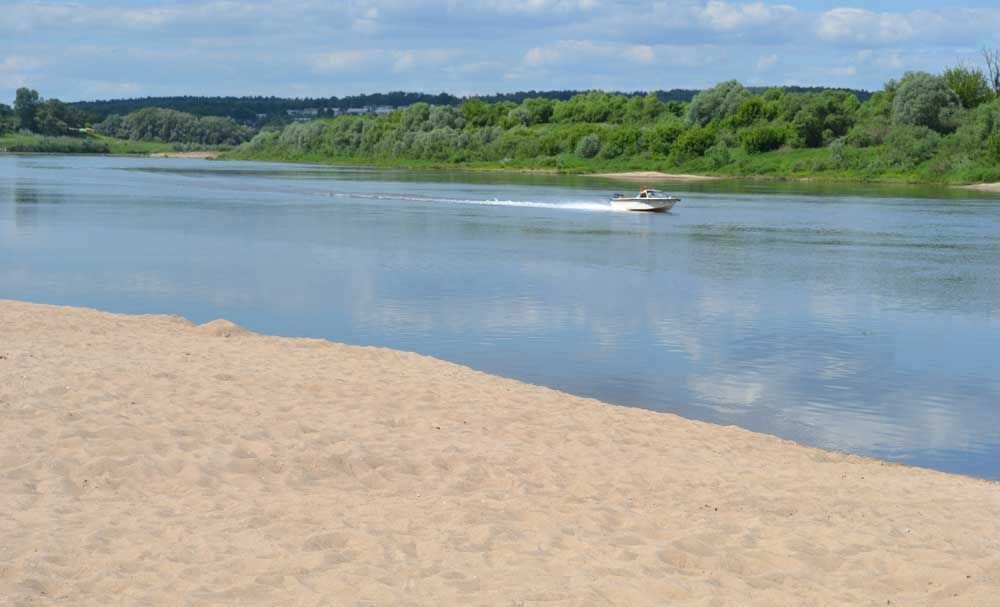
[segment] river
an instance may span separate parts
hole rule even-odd
[[[670,214],[654,215],[610,211],[608,195],[629,188],[593,178],[458,172],[429,172],[175,159],[0,155],[0,297],[124,312],[181,314],[199,323],[222,316],[258,332],[317,337],[414,351],[575,394],[765,432],[807,444],[988,478],[1000,479],[1000,198],[955,189],[759,182],[702,182],[669,186],[683,200]]]

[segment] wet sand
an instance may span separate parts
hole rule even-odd
[[[91,310],[0,301],[0,603],[7,605],[666,605],[905,605],[966,606],[995,604],[1000,592],[1000,484],[810,448],[772,437],[643,410],[612,406],[405,352],[251,334],[223,320],[199,326],[177,317],[112,315]]]
[[[221,152],[215,151],[190,151],[188,152],[158,152],[149,154],[150,157],[163,158],[176,158],[199,159],[217,159],[221,154]]]
[[[717,177],[698,175],[665,173],[657,171],[637,171],[633,172],[599,173],[588,175],[594,177],[600,177],[612,179],[632,181],[697,181],[714,180],[718,179]]]
[[[975,190],[993,192],[1000,192],[1000,182],[995,183],[985,183],[960,186],[967,189],[971,189]]]

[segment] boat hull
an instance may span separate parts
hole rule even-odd
[[[680,201],[676,198],[661,198],[655,199],[647,198],[643,199],[635,198],[616,198],[611,200],[611,204],[614,209],[628,211],[651,212],[665,212],[670,211],[675,204]]]

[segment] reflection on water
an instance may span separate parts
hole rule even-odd
[[[582,395],[750,428],[816,445],[998,479],[1000,473],[1000,201],[978,193],[904,186],[837,186],[794,183],[695,183],[676,186],[684,201],[670,215],[654,216],[608,211],[606,195],[622,186],[584,177],[442,173],[179,160],[0,156],[0,297],[99,307],[115,311],[178,313],[200,322],[223,316],[262,332],[311,336],[412,350]]]

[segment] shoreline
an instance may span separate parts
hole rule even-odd
[[[0,593],[17,603],[40,600],[99,606],[113,600],[151,604],[184,602],[440,604],[595,603],[703,605],[707,597],[739,605],[866,604],[986,605],[1000,590],[1000,483],[813,448],[746,430],[606,403],[491,375],[419,354],[310,339],[257,335],[221,319],[200,326],[176,316],[114,314],[88,309],[0,300],[0,417],[0,530],[7,548],[0,556]]]
[[[311,159],[235,158],[227,157],[228,152],[220,151],[101,153],[35,152],[14,152],[0,151],[0,155],[68,155],[126,157],[173,158],[253,162],[264,162],[321,166],[352,166],[378,168],[389,170],[434,171],[450,171],[483,173],[535,174],[594,178],[628,182],[656,181],[671,182],[749,181],[795,182],[824,184],[869,184],[902,185],[963,189],[987,193],[1000,193],[1000,182],[971,184],[923,181],[898,178],[855,178],[787,176],[765,174],[753,175],[721,175],[678,173],[642,170],[633,170],[590,172],[542,167],[502,167],[435,164],[391,164],[371,160],[363,161],[346,158],[336,158],[325,160]]]
[[[614,172],[596,173],[586,174],[590,177],[596,177],[626,181],[670,181],[679,182],[708,181],[726,179],[723,177],[677,173],[666,173],[658,171],[626,171],[624,172]]]
[[[588,172],[584,170],[537,167],[472,166],[432,163],[426,164],[394,163],[347,158],[313,159],[235,158],[227,156],[227,152],[220,152],[219,160],[297,164],[320,166],[348,166],[367,167],[391,170],[436,171],[450,171],[480,173],[489,172],[517,174],[536,174],[593,178],[632,182],[650,180],[681,182],[750,181],[797,182],[823,184],[873,184],[972,189],[987,192],[1000,192],[1000,184],[971,184],[923,181],[901,178],[871,178],[786,176],[766,174],[750,175],[696,174],[640,170]]]
[[[967,189],[988,192],[995,192],[1000,193],[1000,182],[993,183],[984,183],[964,185],[956,186],[965,189]]]
[[[222,152],[216,151],[189,151],[185,152],[153,152],[148,154],[149,157],[154,158],[175,158],[198,159],[202,159],[213,160],[218,159]]]

